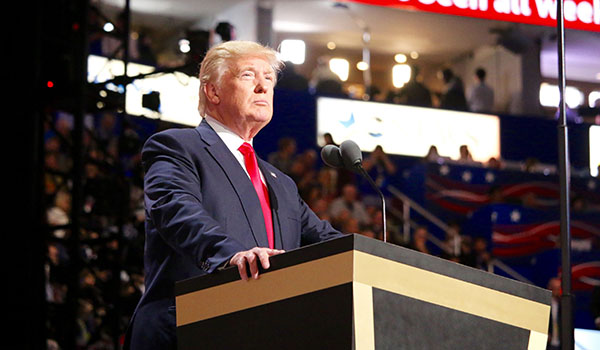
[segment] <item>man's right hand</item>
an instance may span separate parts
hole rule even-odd
[[[229,264],[237,266],[241,279],[245,281],[248,280],[247,267],[249,267],[251,276],[254,280],[259,278],[258,260],[264,269],[268,269],[270,266],[269,257],[271,256],[280,254],[285,252],[284,250],[280,250],[260,247],[255,247],[249,250],[238,252],[230,259]]]

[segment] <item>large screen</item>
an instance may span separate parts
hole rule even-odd
[[[138,79],[127,85],[125,107],[128,114],[148,117],[185,125],[196,126],[201,120],[198,110],[199,79],[180,72],[150,75],[142,79]],[[123,75],[124,69],[123,61],[92,55],[88,56],[88,83],[102,83],[110,80],[117,76]],[[152,92],[160,92],[160,111],[156,112],[142,106],[143,96]],[[128,63],[128,76],[134,76],[151,73],[155,71],[154,67],[133,63]],[[113,90],[122,92],[123,87],[113,86]]]
[[[500,158],[500,125],[498,116],[465,112],[459,112],[439,109],[415,107],[382,103],[323,97],[317,99],[317,134],[320,145],[323,146],[323,134],[330,133],[337,144],[349,139],[355,141],[365,153],[372,151],[379,144],[386,153],[420,157],[425,156],[431,145],[436,145],[439,155],[458,159],[460,145],[467,145],[475,161],[486,162],[492,157]]]

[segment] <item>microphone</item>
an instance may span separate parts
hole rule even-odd
[[[322,148],[321,153],[321,157],[324,163],[329,166],[333,168],[343,168],[344,164],[340,153],[340,149],[334,145],[328,144]]]
[[[386,210],[385,197],[371,177],[362,166],[362,153],[358,145],[354,142],[350,140],[346,140],[340,144],[339,148],[334,145],[326,145],[321,151],[321,156],[325,164],[334,168],[345,168],[359,173],[368,181],[371,186],[378,194],[381,200],[382,206],[382,219],[383,241],[387,243]]]
[[[362,153],[358,145],[354,142],[350,140],[345,140],[347,141],[342,142],[340,146],[340,153],[345,167],[351,170],[357,170],[362,167]]]

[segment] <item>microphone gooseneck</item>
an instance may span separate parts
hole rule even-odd
[[[362,153],[358,145],[354,142],[350,140],[346,140],[338,147],[334,145],[326,145],[321,151],[321,156],[325,164],[334,168],[345,168],[349,170],[357,172],[363,176],[368,181],[371,186],[378,194],[381,200],[382,206],[382,221],[383,241],[387,243],[386,208],[385,197],[366,170],[362,167]]]

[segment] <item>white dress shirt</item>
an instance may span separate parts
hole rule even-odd
[[[225,144],[226,146],[238,161],[242,168],[250,179],[250,176],[246,168],[243,154],[239,151],[239,147],[245,142],[248,142],[253,147],[253,140],[246,141],[227,127],[215,119],[207,115],[203,118],[205,118],[207,122],[213,129]],[[259,168],[259,171],[263,184],[267,184],[262,173]]]

